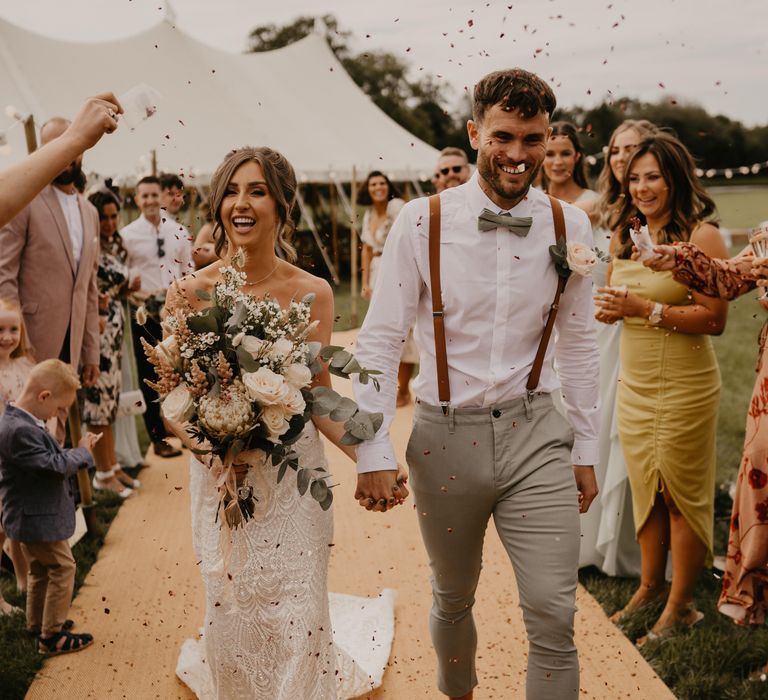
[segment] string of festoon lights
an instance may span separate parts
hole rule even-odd
[[[748,175],[757,175],[762,171],[768,168],[768,161],[764,161],[748,165],[744,165],[736,167],[716,168],[705,169],[697,168],[695,171],[697,177],[709,179],[719,177],[724,177],[731,180],[735,175],[747,176]],[[603,160],[605,156],[605,149],[600,153],[586,156],[585,161],[590,166],[597,165],[599,161]]]

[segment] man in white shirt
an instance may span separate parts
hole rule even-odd
[[[20,212],[0,230],[0,297],[20,303],[36,361],[60,359],[82,370],[83,385],[87,387],[95,383],[99,374],[99,332],[98,293],[96,281],[99,250],[99,219],[95,207],[77,192],[74,182],[82,175],[82,152]],[[55,116],[41,127],[41,144],[50,144],[67,132],[69,121]],[[65,431],[65,417],[63,413],[59,418],[56,436],[63,441]]]
[[[172,282],[192,270],[191,243],[186,229],[169,217],[163,216],[160,205],[161,189],[159,178],[147,175],[137,183],[135,201],[141,213],[140,217],[120,231],[130,270],[141,277],[140,297],[148,298],[165,293]],[[162,457],[176,456],[181,453],[166,442],[167,433],[160,414],[156,394],[144,383],[143,379],[156,380],[152,366],[148,361],[140,342],[142,337],[153,345],[163,334],[157,317],[150,317],[142,327],[136,323],[135,310],[132,314],[132,328],[135,353],[141,388],[147,409],[143,417],[156,454]]]
[[[477,637],[471,611],[480,571],[484,533],[491,515],[514,567],[529,640],[527,698],[567,700],[579,697],[579,670],[573,633],[579,540],[579,511],[585,512],[598,492],[593,469],[598,450],[598,356],[590,278],[571,273],[560,301],[554,326],[557,338],[540,357],[541,376],[532,370],[559,279],[549,248],[556,243],[552,205],[546,195],[529,187],[543,161],[555,97],[546,82],[520,69],[495,72],[480,80],[474,91],[473,118],[468,124],[470,142],[478,151],[477,171],[467,183],[441,192],[440,203],[442,306],[433,316],[444,323],[447,369],[438,374],[441,344],[434,337],[429,251],[430,204],[425,197],[407,203],[390,231],[382,259],[380,279],[358,341],[357,358],[363,366],[382,370],[381,392],[355,381],[355,395],[362,410],[384,412],[384,423],[374,439],[358,445],[358,500],[368,510],[386,510],[398,502],[397,462],[388,436],[394,412],[397,368],[401,344],[415,321],[421,369],[415,383],[417,402],[407,458],[421,531],[432,567],[433,606],[429,625],[438,660],[438,688],[451,698],[471,699],[476,682],[475,659]],[[562,203],[567,239],[593,245],[589,221],[581,210]],[[550,394],[561,385],[568,422],[554,409]]]

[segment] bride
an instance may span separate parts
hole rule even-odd
[[[225,565],[219,522],[215,522],[218,497],[215,482],[204,465],[193,457],[191,461],[191,491],[193,540],[206,591],[207,608],[201,641],[185,641],[176,673],[200,698],[286,700],[321,700],[356,697],[379,684],[389,653],[393,628],[393,607],[391,591],[373,600],[333,595],[329,606],[327,571],[333,533],[332,508],[324,512],[313,498],[300,496],[290,471],[278,485],[275,466],[238,467],[238,477],[252,487],[258,498],[253,518],[229,534],[232,549]],[[292,261],[297,256],[289,240],[294,227],[291,214],[296,198],[297,181],[292,166],[282,155],[266,147],[244,148],[229,153],[211,180],[210,204],[216,227],[214,234],[216,251],[222,259],[182,279],[168,292],[167,307],[193,313],[207,305],[197,292],[211,292],[235,249],[245,252],[246,292],[258,298],[268,294],[286,309],[291,300],[313,293],[312,319],[319,322],[310,339],[329,345],[334,315],[332,291],[328,283],[276,256],[276,246]],[[341,444],[343,424],[314,416],[295,446],[302,467],[327,467],[317,428],[354,461],[355,448]],[[330,375],[325,368],[314,383],[330,387]],[[332,628],[331,617],[344,618],[344,629]],[[399,497],[408,496],[404,484]],[[354,648],[355,658],[343,649]]]

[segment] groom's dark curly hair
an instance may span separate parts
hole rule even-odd
[[[518,110],[524,118],[529,119],[540,113],[545,113],[551,116],[556,108],[556,98],[552,90],[546,82],[534,74],[519,68],[496,71],[485,76],[475,85],[473,101],[473,117],[475,122],[481,123],[488,109],[498,104],[504,109],[509,111]]]

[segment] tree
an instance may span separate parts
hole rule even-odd
[[[378,107],[399,124],[419,138],[438,148],[450,145],[464,147],[468,146],[464,122],[446,108],[444,90],[431,75],[426,74],[415,80],[409,77],[409,65],[395,54],[384,51],[369,51],[353,55],[347,44],[353,33],[340,29],[336,17],[328,13],[321,18],[325,26],[325,39],[353,80],[372,100]],[[311,16],[301,16],[289,24],[282,26],[270,24],[257,27],[251,33],[249,39],[249,51],[258,52],[278,49],[303,38],[315,29],[315,19]]]

